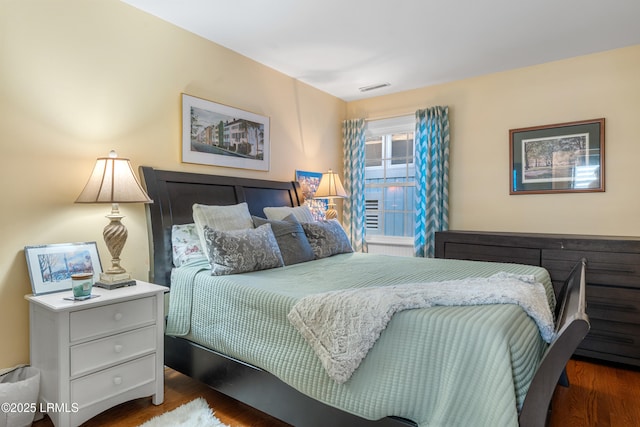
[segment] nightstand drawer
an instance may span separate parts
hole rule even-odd
[[[143,298],[125,302],[108,305],[70,313],[70,341],[72,342],[93,337],[98,337],[111,333],[115,333],[129,329],[155,323],[156,311],[156,298]]]
[[[71,347],[70,352],[70,375],[75,377],[134,357],[143,355],[156,350],[156,327],[153,325],[101,339],[84,343]]]
[[[71,402],[78,404],[80,409],[101,401],[105,400],[148,383],[155,381],[156,355],[152,354],[121,365],[117,366],[71,381]]]

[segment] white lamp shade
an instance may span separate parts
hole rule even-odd
[[[328,172],[323,174],[319,185],[314,195],[314,198],[344,198],[348,196],[343,186],[337,173],[330,170]]]
[[[117,158],[113,150],[108,157],[98,158],[92,173],[82,192],[77,198],[76,203],[152,203],[152,201],[148,196],[137,179],[130,165],[129,159],[121,158]]]

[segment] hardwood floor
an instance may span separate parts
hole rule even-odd
[[[558,387],[553,400],[553,411],[549,427],[625,427],[640,426],[640,370],[631,370],[579,360],[570,360],[567,370],[571,384],[570,388]],[[233,427],[284,427],[288,425],[225,396],[173,370],[165,368],[165,400],[162,405],[154,406],[149,398],[139,399],[119,405],[93,418],[82,425],[88,427],[104,427],[108,426],[135,427],[153,417],[169,411],[198,397],[204,397],[221,421]],[[33,427],[49,427],[53,425],[46,416],[43,420],[34,423]]]
[[[152,404],[150,397],[133,400],[114,407],[100,414],[84,423],[82,427],[136,427],[154,417],[170,411],[198,397],[202,397],[207,400],[215,415],[224,423],[234,427],[289,427],[289,425],[245,405],[214,390],[205,385],[165,366],[165,396],[163,404],[156,406]],[[46,415],[44,419],[33,423],[32,427],[54,427],[51,421]]]
[[[591,363],[584,361],[571,360],[567,367],[567,371],[571,385],[569,388],[558,387],[554,394],[550,427],[629,427],[640,426],[640,369],[629,370],[618,367]]]

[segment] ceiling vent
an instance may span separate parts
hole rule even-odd
[[[360,87],[359,90],[361,92],[366,92],[379,89],[390,86],[392,84],[388,83],[378,83],[380,84],[376,84],[368,86]]]

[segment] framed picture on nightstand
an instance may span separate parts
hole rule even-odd
[[[97,249],[96,242],[84,242],[82,243],[68,243],[31,246],[24,246],[25,254],[30,277],[33,295],[39,295],[72,289],[72,282],[71,275],[78,273],[93,273],[94,281],[98,280],[102,269]]]

